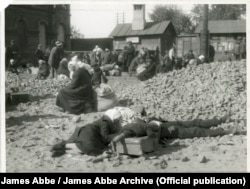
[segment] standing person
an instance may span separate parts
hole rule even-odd
[[[173,70],[173,62],[170,58],[169,55],[169,51],[167,50],[166,49],[165,54],[162,61],[163,61],[163,65],[161,65],[161,66],[163,70],[162,70],[159,72],[165,73],[169,72]]]
[[[53,157],[57,157],[61,155],[65,154],[67,149],[73,149],[77,151],[78,152],[89,155],[98,155],[104,152],[108,147],[108,145],[116,135],[116,134],[120,128],[120,124],[121,114],[116,110],[112,109],[107,111],[106,111],[101,118],[93,122],[83,126],[75,129],[74,133],[66,140],[63,140],[59,143],[54,145],[51,150],[53,152],[52,155]]]
[[[51,67],[51,77],[54,78],[57,76],[57,70],[59,66],[60,62],[64,56],[63,46],[62,42],[58,41],[56,42],[56,46],[52,48],[50,54],[48,62]]]
[[[214,48],[210,43],[209,48],[209,62],[214,62],[215,50]]]
[[[38,64],[39,62],[39,60],[45,60],[45,55],[42,49],[42,45],[40,44],[39,43],[35,52],[36,57],[37,59]]]
[[[169,51],[169,58],[171,61],[174,68],[175,62],[175,45],[174,43],[172,47]]]
[[[10,40],[10,44],[6,49],[6,67],[7,69],[10,65],[10,61],[11,59],[13,63],[14,61],[17,65],[19,53],[19,50],[15,42],[15,40]]]
[[[91,77],[88,72],[84,67],[78,67],[77,62],[70,61],[69,65],[74,66],[75,66],[75,70],[73,73],[72,79],[69,85],[62,89],[60,91],[56,99],[56,105],[60,107],[65,111],[68,111],[69,113],[78,115],[82,113],[89,113],[93,111],[93,107],[92,106],[95,100],[92,87],[91,81]]]
[[[100,67],[102,64],[102,55],[103,51],[97,44],[93,50],[92,55],[92,59],[91,64],[94,63],[98,63]]]
[[[240,59],[246,59],[246,38],[243,38],[240,44]]]
[[[126,67],[125,68],[127,72],[128,70],[128,69],[135,55],[135,49],[131,41],[130,41],[126,44],[128,44],[127,47],[127,56],[125,65]]]
[[[240,42],[238,41],[236,41],[234,48],[235,61],[236,60],[240,60]]]
[[[91,81],[94,88],[97,87],[99,87],[101,83],[107,83],[108,81],[107,77],[105,76],[103,72],[100,68],[98,64],[92,64],[92,67],[94,71],[92,77]]]
[[[102,60],[102,66],[107,65],[105,64],[110,64],[111,62],[112,55],[110,50],[109,50],[107,47],[103,53]]]
[[[45,61],[48,63],[49,58],[51,50],[51,46],[49,45],[45,50],[44,55]]]

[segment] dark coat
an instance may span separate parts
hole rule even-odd
[[[129,73],[135,71],[136,71],[137,66],[140,64],[140,61],[138,57],[135,57],[132,61],[129,67]]]
[[[106,52],[103,53],[102,61],[102,65],[110,64],[111,62],[112,55],[110,51]]]
[[[103,73],[103,72],[99,67],[94,69],[94,73],[93,73],[91,81],[93,86],[97,86],[101,84],[103,80],[103,83],[107,83],[108,80]]]
[[[37,60],[45,60],[44,52],[40,49],[37,49],[35,53],[35,54],[37,58]]]
[[[147,123],[143,121],[139,121],[139,122],[127,124],[128,125],[123,126],[121,132],[125,132],[126,134],[126,131],[129,131],[130,135],[129,137],[135,137],[150,136],[151,133],[152,135],[152,132],[157,132],[159,131],[159,127],[157,125],[149,123]]]
[[[83,68],[79,68],[73,75],[73,77],[71,83],[65,88],[60,90],[56,100],[56,105],[73,114],[78,114],[85,113],[89,112],[91,108],[91,104],[93,103],[94,99],[93,95],[93,91],[91,82],[91,78],[87,71]]]
[[[96,121],[79,128],[76,128],[73,134],[66,142],[67,143],[75,143],[80,150],[85,154],[92,155],[96,155],[101,154],[116,135],[113,129],[113,123],[108,117],[104,116],[103,117]]]
[[[127,52],[126,60],[126,64],[125,64],[127,67],[128,69],[135,55],[135,49],[133,45],[129,45],[126,52]]]
[[[156,65],[155,63],[151,63],[148,68],[137,76],[137,78],[142,81],[143,81],[147,80],[151,78],[155,75],[156,69]]]
[[[62,49],[57,47],[53,47],[51,50],[48,62],[50,66],[56,69],[58,69],[61,59],[64,57],[64,53]]]

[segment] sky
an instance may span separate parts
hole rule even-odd
[[[99,4],[101,3],[95,4],[82,4],[78,5],[74,4],[71,4],[71,25],[78,29],[82,35],[86,38],[105,38],[109,36],[109,35],[115,27],[117,23],[117,13],[120,24],[123,20],[123,12],[124,14],[124,23],[132,23],[133,17],[133,4],[119,3],[113,3],[111,4]],[[189,13],[193,5],[191,4],[179,4],[177,8],[181,8],[184,12]],[[150,21],[148,14],[152,12],[153,9],[156,4],[146,4],[146,21]]]

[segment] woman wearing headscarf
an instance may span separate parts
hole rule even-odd
[[[109,109],[111,110],[106,111],[100,119],[91,123],[75,129],[74,133],[66,140],[54,145],[51,150],[53,152],[52,156],[56,157],[62,155],[66,153],[66,149],[76,149],[82,153],[84,154],[91,155],[99,155],[101,154],[107,149],[108,145],[116,135],[121,128],[120,123],[121,117],[121,113],[117,110],[113,109]]]
[[[91,77],[87,71],[82,67],[78,67],[76,62],[72,61],[68,65],[72,67],[71,71],[72,79],[68,86],[67,86],[63,89],[61,89],[57,97],[56,101],[56,105],[62,108],[63,108],[64,111],[68,111],[70,113],[78,115],[82,113],[88,113],[94,111],[93,109],[93,105],[95,100],[92,87],[91,81]]]

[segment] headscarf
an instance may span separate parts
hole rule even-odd
[[[79,60],[77,56],[77,55],[71,58],[71,60],[75,62],[76,62],[77,66],[76,68],[82,68],[82,67],[86,69],[89,73],[91,76],[93,73],[93,68],[88,64]]]
[[[75,67],[75,69],[78,69],[78,65],[76,61],[72,61],[72,60],[68,63],[68,67],[70,74],[69,75],[71,80],[74,72],[74,71],[70,69],[70,65],[71,66]]]
[[[121,129],[121,123],[122,115],[118,110],[114,109],[111,109],[107,110],[104,114],[104,116],[108,117],[112,122],[113,124],[111,127],[111,129],[115,132],[113,133],[118,133]]]
[[[110,109],[108,110],[103,114],[108,117],[109,117],[112,122],[116,121],[117,120],[121,119],[122,115],[121,114],[118,110],[114,109]]]

